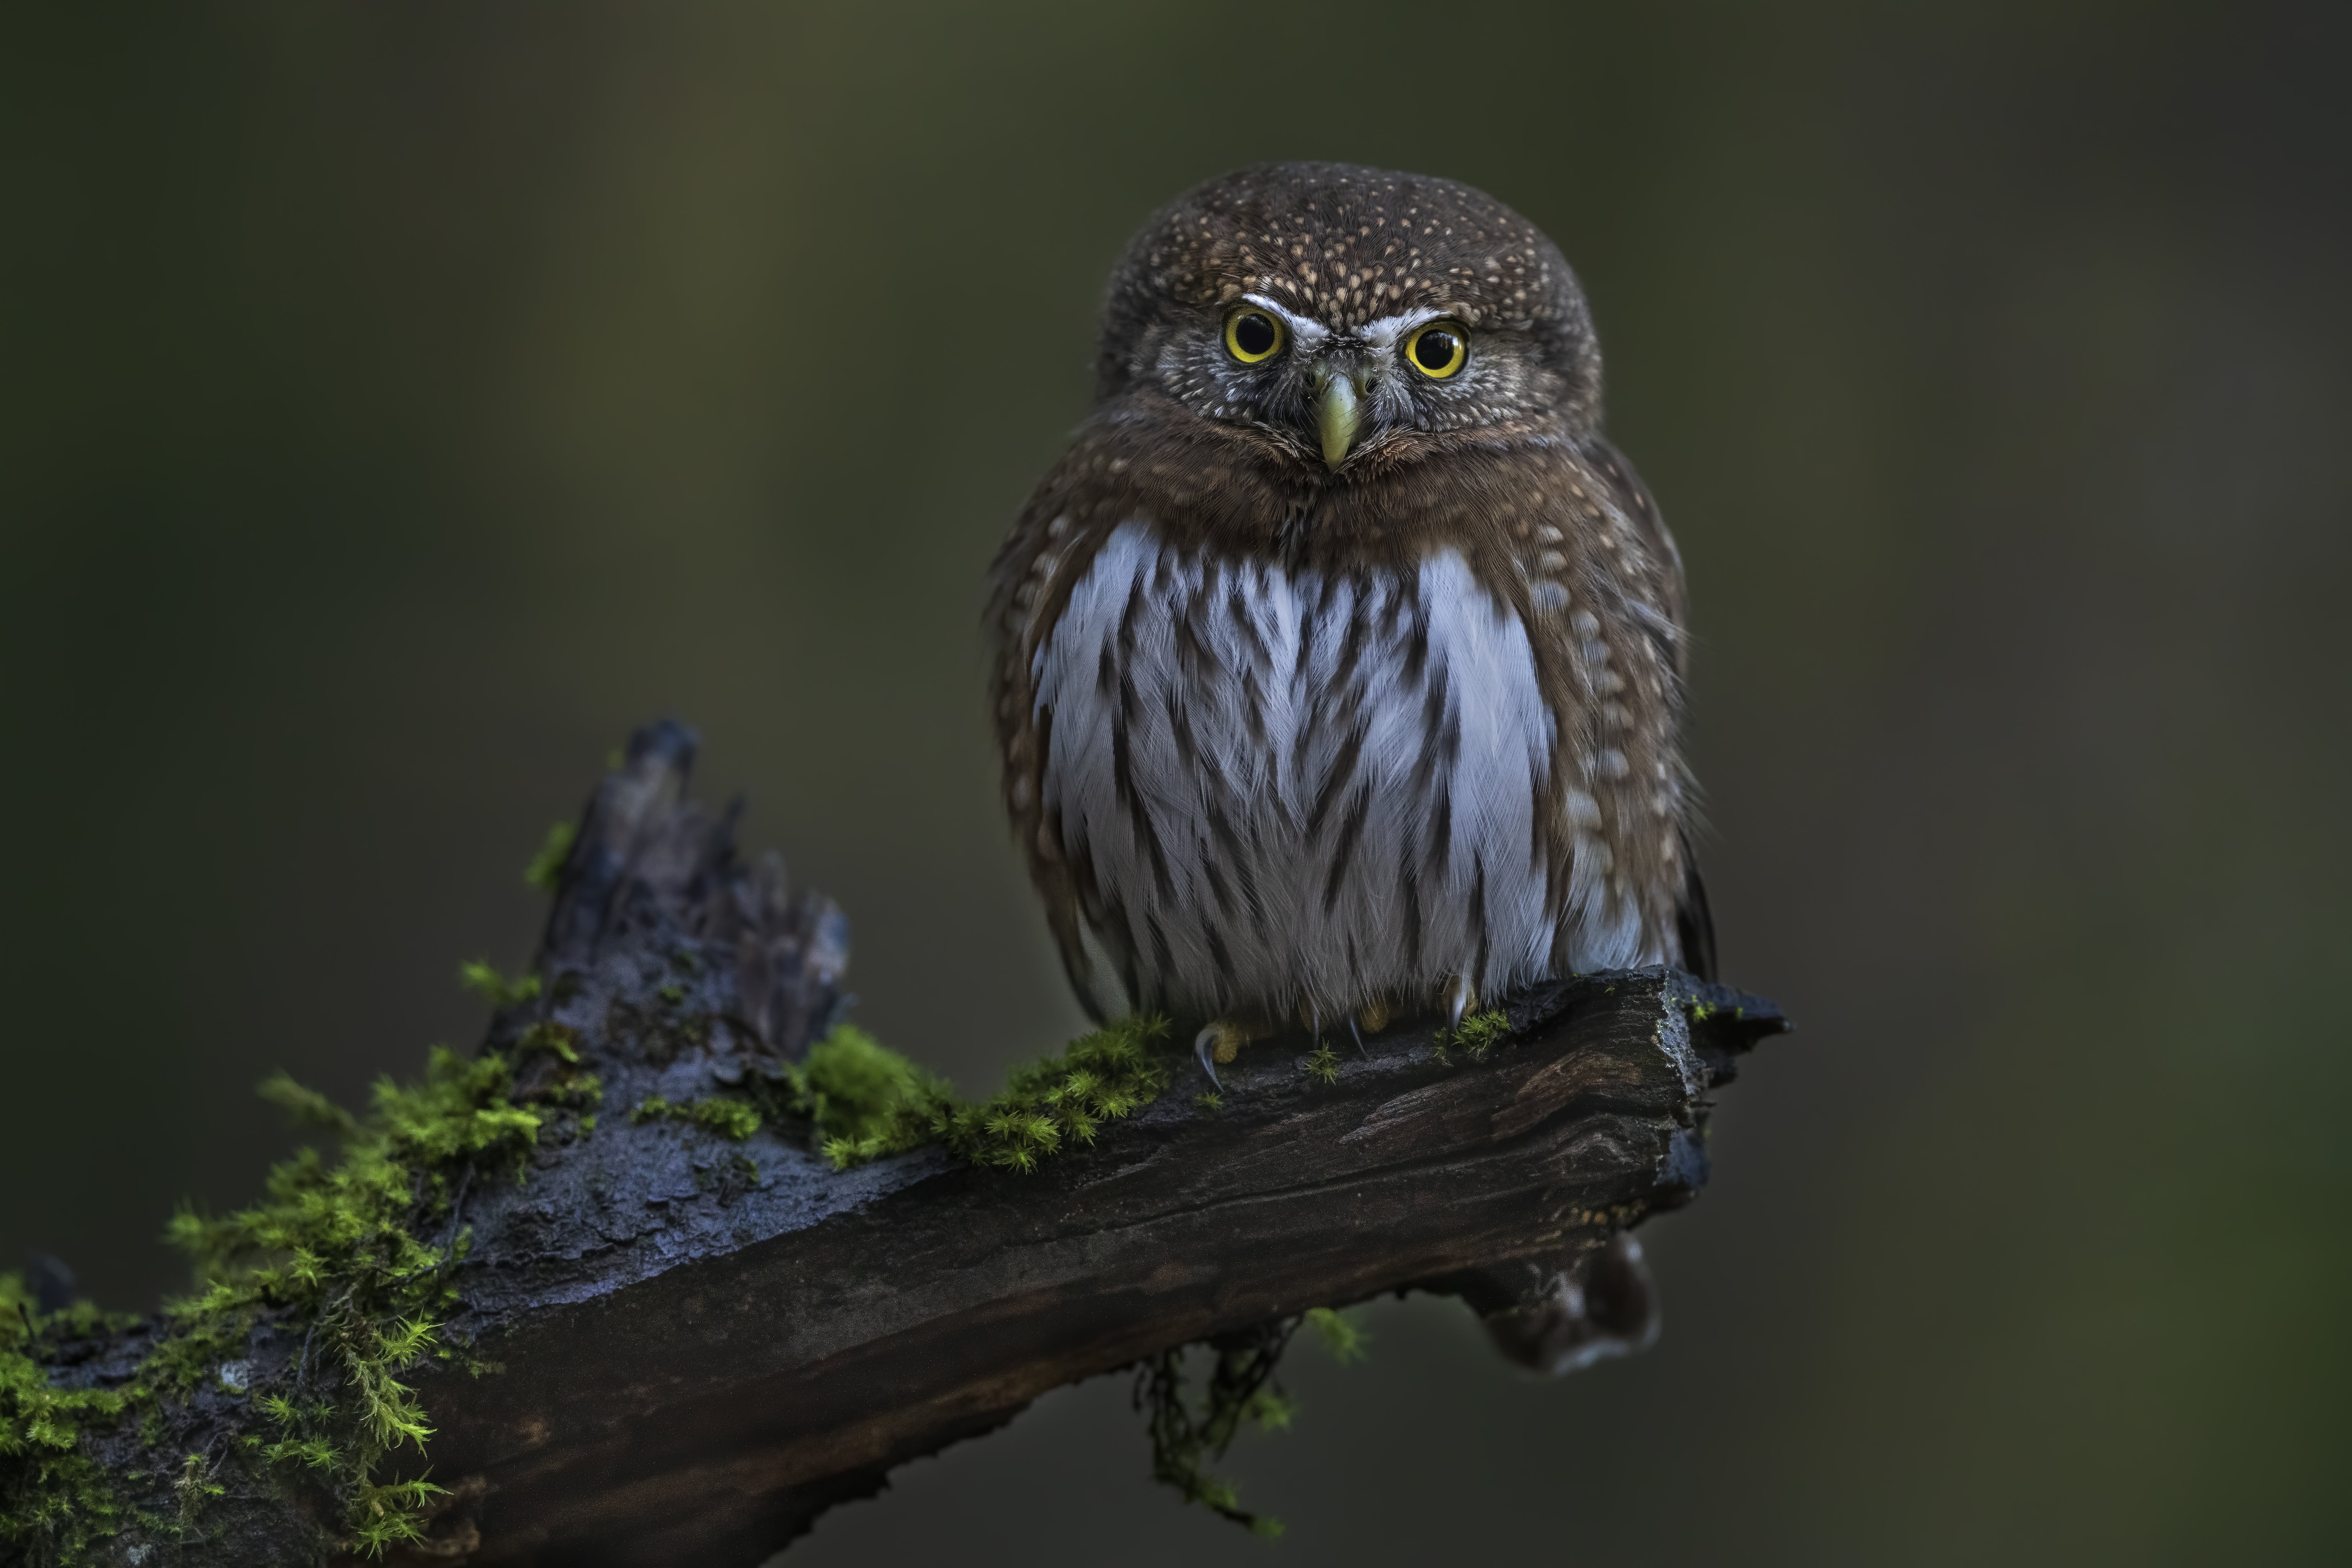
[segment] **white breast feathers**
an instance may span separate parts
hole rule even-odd
[[[1309,1008],[1335,1019],[1378,997],[1423,1004],[1456,974],[1489,997],[1549,973],[1556,942],[1536,823],[1554,753],[1554,721],[1541,698],[1526,630],[1451,551],[1428,555],[1414,574],[1288,574],[1276,564],[1174,553],[1132,521],[1108,540],[1034,659],[1036,716],[1046,737],[1043,802],[1081,879],[1095,1004],[1108,1016],[1142,1007],[1198,1019],[1239,1015],[1286,1020]],[[1570,942],[1578,969],[1643,962],[1638,931],[1616,921]]]

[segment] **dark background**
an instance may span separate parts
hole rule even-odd
[[[707,791],[751,793],[748,837],[839,898],[856,921],[863,1022],[977,1090],[1077,1025],[998,814],[981,700],[980,579],[1010,516],[1085,407],[1100,280],[1145,213],[1195,180],[1264,157],[1338,157],[1465,178],[1540,222],[1582,271],[1609,353],[1611,430],[1652,481],[1688,556],[1697,620],[1696,736],[1727,978],[1780,998],[1801,1022],[1727,1097],[1706,1198],[1647,1230],[1669,1311],[1655,1353],[1554,1385],[1511,1375],[1452,1302],[1377,1305],[1372,1360],[1343,1373],[1297,1352],[1298,1428],[1236,1449],[1245,1493],[1292,1526],[1268,1548],[1156,1492],[1119,1378],[1050,1396],[1006,1434],[909,1468],[885,1499],[835,1512],[789,1561],[1394,1563],[1528,1555],[1570,1563],[2316,1563],[2344,1550],[2352,1271],[2345,987],[2352,522],[2352,42],[2342,16],[2240,6],[1260,6],[1143,5],[13,7],[0,28],[0,1263],[53,1249],[110,1306],[144,1305],[182,1279],[154,1236],[175,1201],[235,1205],[290,1141],[249,1087],[278,1066],[349,1100],[484,1021],[452,977],[460,958],[527,961],[541,906],[517,873],[635,721],[674,711],[705,729]]]

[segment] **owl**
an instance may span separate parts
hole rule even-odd
[[[994,563],[988,620],[1004,801],[1079,1001],[1097,1020],[1155,1011],[1183,1024],[1210,1078],[1247,1042],[1286,1027],[1376,1029],[1405,1013],[1462,1014],[1528,984],[1576,973],[1660,963],[1711,972],[1712,925],[1690,846],[1694,787],[1682,751],[1686,602],[1679,552],[1633,466],[1601,435],[1601,358],[1580,286],[1551,240],[1498,200],[1456,182],[1342,164],[1258,165],[1199,185],[1149,219],[1108,283],[1092,412],[1028,502]]]

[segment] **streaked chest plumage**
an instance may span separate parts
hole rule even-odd
[[[1657,960],[1630,905],[1612,913],[1599,895],[1559,896],[1549,817],[1560,739],[1525,623],[1452,549],[1434,549],[1406,569],[1310,570],[1166,545],[1147,522],[1128,521],[1106,538],[1031,659],[1033,716],[1042,748],[1041,805],[1076,879],[1094,1005],[1108,1016],[1141,1007],[1189,1016],[1341,1016],[1378,995],[1417,1001],[1457,975],[1491,996],[1559,968],[1591,969]]]

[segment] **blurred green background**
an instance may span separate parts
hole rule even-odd
[[[1298,1428],[1236,1449],[1245,1495],[1292,1527],[1269,1548],[1155,1491],[1120,1378],[1053,1395],[1004,1434],[907,1468],[884,1499],[835,1512],[789,1561],[1383,1563],[1529,1553],[1576,1564],[2340,1562],[2352,1285],[2346,1002],[2352,556],[2352,37],[2343,6],[13,6],[0,35],[0,811],[22,836],[0,881],[0,1262],[53,1250],[109,1305],[143,1305],[181,1280],[154,1236],[174,1202],[237,1203],[291,1139],[249,1089],[279,1066],[348,1100],[483,1022],[452,976],[459,959],[527,960],[541,907],[517,873],[634,722],[672,711],[704,728],[706,793],[750,792],[748,832],[850,910],[863,1022],[976,1089],[1077,1025],[998,814],[981,699],[980,580],[1003,528],[1085,406],[1101,279],[1147,211],[1197,179],[1265,157],[1342,158],[1464,178],[1545,226],[1585,277],[1608,353],[1612,431],[1653,483],[1688,556],[1698,631],[1696,736],[1727,978],[1780,998],[1801,1022],[1726,1096],[1708,1194],[1647,1230],[1669,1316],[1656,1352],[1554,1385],[1511,1375],[1450,1301],[1375,1306],[1373,1359],[1342,1373],[1297,1352]]]

